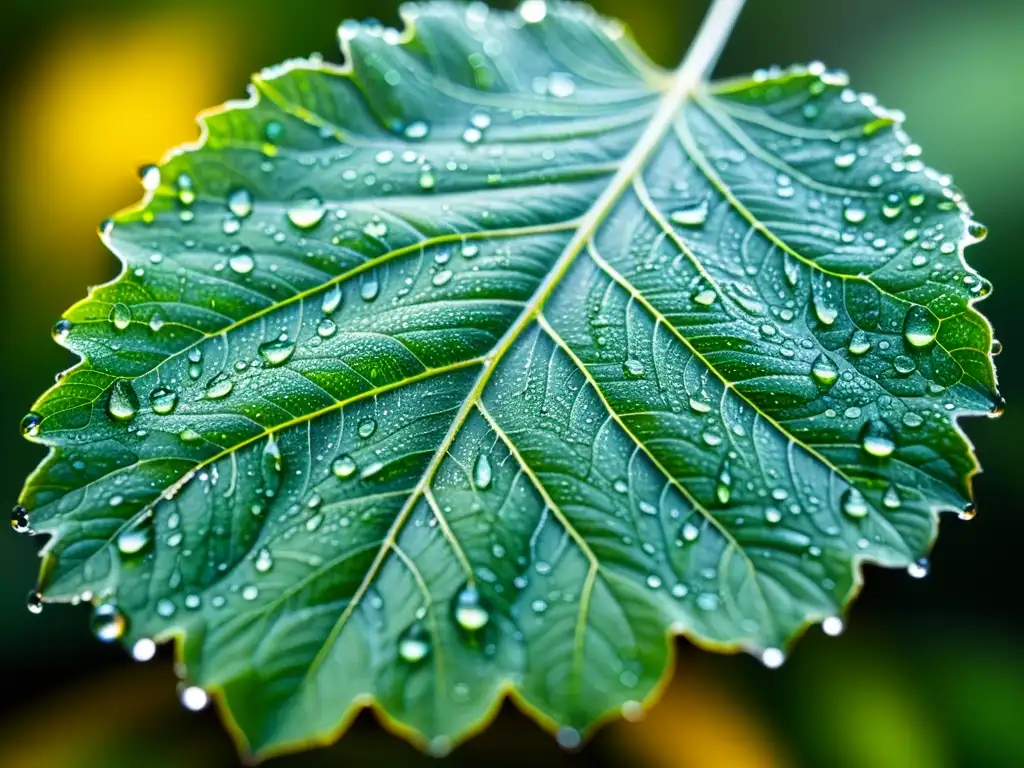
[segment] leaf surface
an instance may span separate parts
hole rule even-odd
[[[858,587],[861,561],[923,572],[940,510],[968,510],[974,456],[955,419],[998,410],[989,325],[971,306],[990,286],[963,262],[963,247],[984,235],[948,178],[926,169],[894,114],[848,88],[845,76],[812,64],[709,85],[686,82],[649,64],[620,27],[577,5],[525,3],[517,14],[433,2],[406,9],[407,32],[347,24],[340,30],[348,68],[306,59],[258,74],[251,98],[202,116],[203,138],[145,173],[146,200],[106,224],[102,236],[126,269],[65,314],[54,334],[83,360],[38,401],[22,428],[52,450],[21,496],[32,530],[49,535],[39,589],[46,601],[94,600],[100,637],[127,642],[178,637],[188,680],[216,693],[245,746],[260,755],[334,738],[364,704],[375,702],[390,726],[441,752],[486,722],[503,693],[511,693],[567,745],[611,712],[636,713],[667,673],[673,633],[712,648],[747,650],[774,666],[802,628],[827,619],[832,632]]]

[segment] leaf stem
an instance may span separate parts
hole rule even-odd
[[[713,0],[687,53],[675,76],[673,90],[680,90],[685,94],[697,86],[713,69],[743,7],[746,0]]]

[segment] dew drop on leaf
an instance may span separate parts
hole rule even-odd
[[[230,256],[228,260],[228,264],[230,269],[237,274],[244,275],[251,273],[255,267],[255,261],[251,251],[247,248],[240,248],[237,252]]]
[[[227,373],[222,373],[213,377],[207,384],[205,394],[208,399],[220,399],[225,397],[230,394],[233,389],[233,383]]]
[[[358,425],[357,430],[358,435],[362,438],[368,438],[373,435],[377,427],[377,421],[371,417],[368,417],[361,420]]]
[[[124,330],[128,328],[132,319],[132,314],[130,308],[126,305],[122,303],[115,303],[111,309],[109,315],[109,320],[117,330]]]
[[[110,643],[120,639],[124,634],[127,628],[127,621],[124,615],[113,601],[109,601],[98,604],[93,611],[90,624],[93,633],[101,642]]]
[[[705,199],[698,204],[688,207],[675,210],[671,213],[670,218],[673,223],[680,226],[689,227],[700,227],[706,222],[709,210],[708,201]]]
[[[11,520],[11,525],[13,530],[17,533],[28,533],[30,530],[29,516],[26,508],[21,505],[17,505],[12,509]]]
[[[842,511],[851,518],[863,518],[868,514],[869,508],[868,504],[864,496],[857,488],[850,487],[844,492],[841,503]]]
[[[109,396],[107,409],[110,416],[114,419],[120,421],[126,421],[132,419],[139,410],[139,400],[130,382],[124,379],[118,379],[114,385]]]
[[[874,457],[883,458],[890,456],[894,451],[896,446],[891,431],[884,422],[873,420],[867,422],[861,430],[860,438],[862,447],[865,452]]]
[[[153,411],[160,415],[165,415],[171,413],[174,409],[178,401],[178,396],[174,391],[167,387],[158,387],[151,392],[149,396],[150,404]]]
[[[475,459],[473,470],[473,478],[474,484],[477,489],[484,490],[490,487],[492,480],[492,470],[490,461],[486,453],[482,453]]]
[[[288,340],[273,340],[275,341],[265,342],[259,346],[259,353],[269,367],[274,367],[282,365],[288,361],[292,356],[296,348],[295,343]]]
[[[352,457],[345,455],[337,458],[332,464],[332,471],[334,475],[340,479],[345,479],[350,477],[355,473],[357,466]]]
[[[927,347],[935,341],[940,324],[938,319],[928,308],[915,304],[907,313],[904,323],[904,335],[907,341],[911,346],[919,348]]]
[[[476,631],[483,628],[489,621],[490,617],[487,609],[483,606],[481,596],[475,587],[467,585],[455,595],[453,607],[454,616],[459,626],[468,631]]]
[[[398,652],[402,660],[409,663],[415,663],[424,659],[430,653],[430,646],[428,636],[421,622],[417,621],[404,630],[398,642]]]

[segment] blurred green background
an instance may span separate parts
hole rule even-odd
[[[972,523],[945,518],[930,577],[922,581],[872,568],[842,638],[812,630],[783,669],[769,672],[753,659],[719,657],[681,644],[675,677],[662,700],[641,723],[607,725],[584,749],[568,754],[508,704],[492,727],[440,763],[732,768],[790,766],[929,768],[1024,766],[1024,632],[1017,543],[1024,540],[1024,477],[1018,461],[1024,418],[1022,310],[1011,285],[1024,278],[1024,214],[1020,211],[1024,113],[1024,1],[981,0],[751,0],[718,67],[719,75],[741,74],[768,64],[818,59],[851,71],[854,86],[909,114],[908,128],[929,164],[953,175],[991,234],[968,258],[996,287],[983,307],[1007,349],[997,362],[1009,410],[1000,421],[972,420],[964,425],[986,470],[975,482],[979,513]],[[347,16],[398,23],[394,0],[235,0],[7,0],[0,21],[0,251],[0,358],[5,366],[0,381],[0,497],[13,504],[23,479],[42,455],[17,435],[19,418],[71,359],[48,338],[50,325],[87,287],[114,276],[118,266],[94,234],[97,221],[141,197],[134,169],[196,135],[195,112],[243,94],[248,74],[264,65],[317,51],[336,61],[335,28]],[[0,740],[4,766],[231,766],[238,759],[214,712],[185,713],[177,703],[170,648],[144,667],[89,636],[87,609],[49,607],[40,617],[28,614],[23,600],[35,577],[37,540],[0,535]],[[699,0],[598,0],[596,7],[627,22],[647,52],[667,66],[679,60],[706,6]],[[273,765],[335,765],[362,762],[438,765],[387,733],[365,712],[338,746],[269,762]]]

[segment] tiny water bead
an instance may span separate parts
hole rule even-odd
[[[127,619],[114,602],[104,602],[96,606],[93,611],[90,624],[93,633],[101,642],[110,643],[120,639],[124,634],[127,628]]]
[[[365,439],[371,437],[377,429],[377,421],[371,417],[366,417],[360,421],[357,427],[357,432],[360,437]]]
[[[291,358],[296,348],[296,344],[288,340],[274,340],[276,341],[265,342],[259,346],[259,353],[269,367],[281,366]]]
[[[108,400],[108,413],[114,419],[120,421],[131,420],[139,410],[139,400],[130,382],[124,379],[120,379],[115,382]]]
[[[919,348],[927,347],[935,341],[941,321],[927,308],[916,304],[907,313],[904,323],[904,335],[907,341],[911,346]]]
[[[151,392],[149,396],[150,404],[153,411],[157,414],[162,415],[166,415],[172,412],[176,406],[178,401],[178,396],[174,391],[167,387],[158,387]]]
[[[473,470],[473,480],[474,484],[477,489],[484,490],[490,487],[492,480],[492,470],[490,461],[486,453],[482,453],[475,459]]]
[[[196,196],[192,179],[187,173],[181,173],[177,178],[175,182],[179,201],[183,206],[189,206],[195,201]]]
[[[18,505],[13,508],[11,516],[11,525],[13,530],[18,533],[26,533],[30,531],[30,525],[28,511],[23,505]]]
[[[426,658],[430,651],[430,646],[428,636],[421,622],[415,622],[404,631],[398,641],[398,653],[402,660],[409,663],[416,663]]]
[[[454,614],[456,621],[465,631],[476,631],[482,629],[489,621],[490,617],[488,612],[483,605],[481,597],[478,591],[475,587],[467,585],[456,594],[453,604]]]

